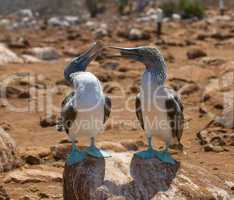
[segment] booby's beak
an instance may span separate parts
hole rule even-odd
[[[65,79],[71,82],[71,78],[70,76],[71,74],[76,72],[85,71],[89,63],[93,60],[102,52],[103,48],[102,44],[99,42],[95,42],[90,48],[74,59],[72,61],[65,69],[64,71],[64,75]]]
[[[95,43],[87,50],[80,55],[77,59],[78,59],[80,64],[85,65],[87,65],[98,56],[99,52],[100,54],[103,48],[102,44],[98,42]]]
[[[129,58],[134,60],[138,60],[139,54],[138,48],[124,48],[112,46],[110,46],[106,48],[108,48],[115,49],[113,50],[118,50],[120,54],[121,55],[114,55],[111,57],[124,57]]]

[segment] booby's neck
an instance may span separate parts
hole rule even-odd
[[[155,64],[150,64],[146,65],[145,73],[150,73],[152,81],[158,86],[160,86],[164,85],[165,82],[167,78],[167,73],[166,66],[164,65],[158,65],[154,63]]]

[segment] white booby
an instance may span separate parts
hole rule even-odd
[[[140,157],[147,159],[151,158],[156,157],[165,162],[171,164],[175,164],[175,160],[173,159],[168,151],[168,147],[176,147],[182,150],[183,146],[180,141],[182,136],[183,128],[184,117],[183,112],[183,106],[180,100],[177,96],[172,90],[165,87],[164,83],[167,77],[167,69],[166,64],[163,57],[158,49],[148,47],[126,48],[111,47],[120,51],[121,56],[143,63],[146,67],[141,79],[141,89],[139,93],[136,98],[136,114],[139,121],[142,127],[145,131],[148,139],[148,150],[135,154]],[[155,136],[165,142],[165,149],[162,151],[157,151],[153,149],[152,142],[152,136]]]
[[[97,134],[103,132],[104,128],[104,124],[108,118],[110,114],[111,104],[111,100],[103,94],[103,89],[100,82],[96,76],[89,72],[86,72],[87,65],[94,59],[96,58],[103,48],[100,43],[95,43],[91,48],[76,58],[65,68],[64,72],[64,76],[67,81],[73,86],[73,91],[63,100],[62,104],[61,113],[61,117],[58,124],[58,131],[66,131],[72,143],[72,150],[67,159],[67,164],[72,165],[77,163],[85,159],[88,154],[95,157],[109,157],[110,155],[103,151],[98,149],[95,145],[95,139]],[[91,142],[91,146],[84,151],[79,151],[75,143],[76,139],[82,135],[90,138]]]

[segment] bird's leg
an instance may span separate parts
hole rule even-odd
[[[158,153],[157,155],[158,159],[166,163],[172,164],[176,164],[176,162],[172,157],[168,149],[169,145],[168,143],[167,143],[164,150],[163,150],[159,152]]]
[[[93,137],[90,138],[91,142],[89,149],[88,147],[86,151],[88,155],[98,158],[105,158],[110,157],[112,156],[108,153],[104,151],[97,148],[95,142],[95,138]]]
[[[152,136],[150,136],[147,138],[148,142],[148,149],[145,151],[139,152],[135,154],[136,156],[144,159],[149,159],[157,157],[157,151],[155,150],[154,149],[152,145]]]
[[[95,140],[95,138],[93,137],[91,137],[91,145],[90,146],[94,148],[96,147]]]
[[[147,140],[148,138],[148,150],[153,150],[152,143],[152,137],[148,137]]]
[[[82,161],[86,158],[86,153],[82,151],[79,151],[75,142],[75,141],[72,140],[72,146],[71,151],[67,158],[67,164],[70,166],[78,163]]]

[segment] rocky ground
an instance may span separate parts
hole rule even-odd
[[[180,191],[181,199],[233,199],[234,191],[234,146],[234,110],[233,106],[234,54],[234,18],[230,9],[224,17],[218,16],[216,11],[208,11],[207,17],[203,20],[167,20],[164,24],[162,38],[156,38],[155,26],[152,8],[142,16],[118,17],[110,17],[104,14],[95,19],[91,19],[81,24],[77,18],[52,18],[47,21],[38,21],[29,13],[24,13],[15,19],[11,17],[1,20],[0,51],[0,75],[1,79],[0,110],[0,199],[28,200],[47,199],[63,199],[62,190],[62,175],[65,157],[70,147],[66,135],[56,132],[55,126],[59,113],[60,104],[63,98],[71,90],[63,78],[63,68],[70,60],[88,47],[94,40],[101,40],[107,45],[114,45],[126,47],[133,47],[139,45],[156,45],[162,52],[167,62],[169,76],[167,85],[178,91],[182,98],[185,109],[186,126],[182,141],[185,147],[184,153],[174,153],[173,156],[180,162],[182,166],[171,188],[163,199],[168,199],[175,189]],[[126,107],[126,100],[130,97],[135,97],[138,91],[140,76],[144,69],[144,65],[119,58],[109,59],[106,52],[89,66],[88,70],[94,73],[102,82],[105,92],[112,97],[115,111],[111,116],[104,133],[97,138],[99,147],[114,152],[113,157],[107,162],[116,170],[117,176],[125,180],[129,176],[129,165],[133,152],[145,148],[146,143],[144,134],[136,120],[135,112],[120,108]],[[79,145],[83,147],[88,145],[87,138],[80,138]],[[133,100],[127,102],[131,108],[135,107]],[[26,23],[21,16],[27,15],[29,19]],[[156,147],[162,147],[161,143],[155,140]],[[208,188],[210,182],[215,185]],[[119,157],[127,158],[115,160]],[[115,176],[109,173],[108,177]],[[185,186],[177,184],[182,182]]]

